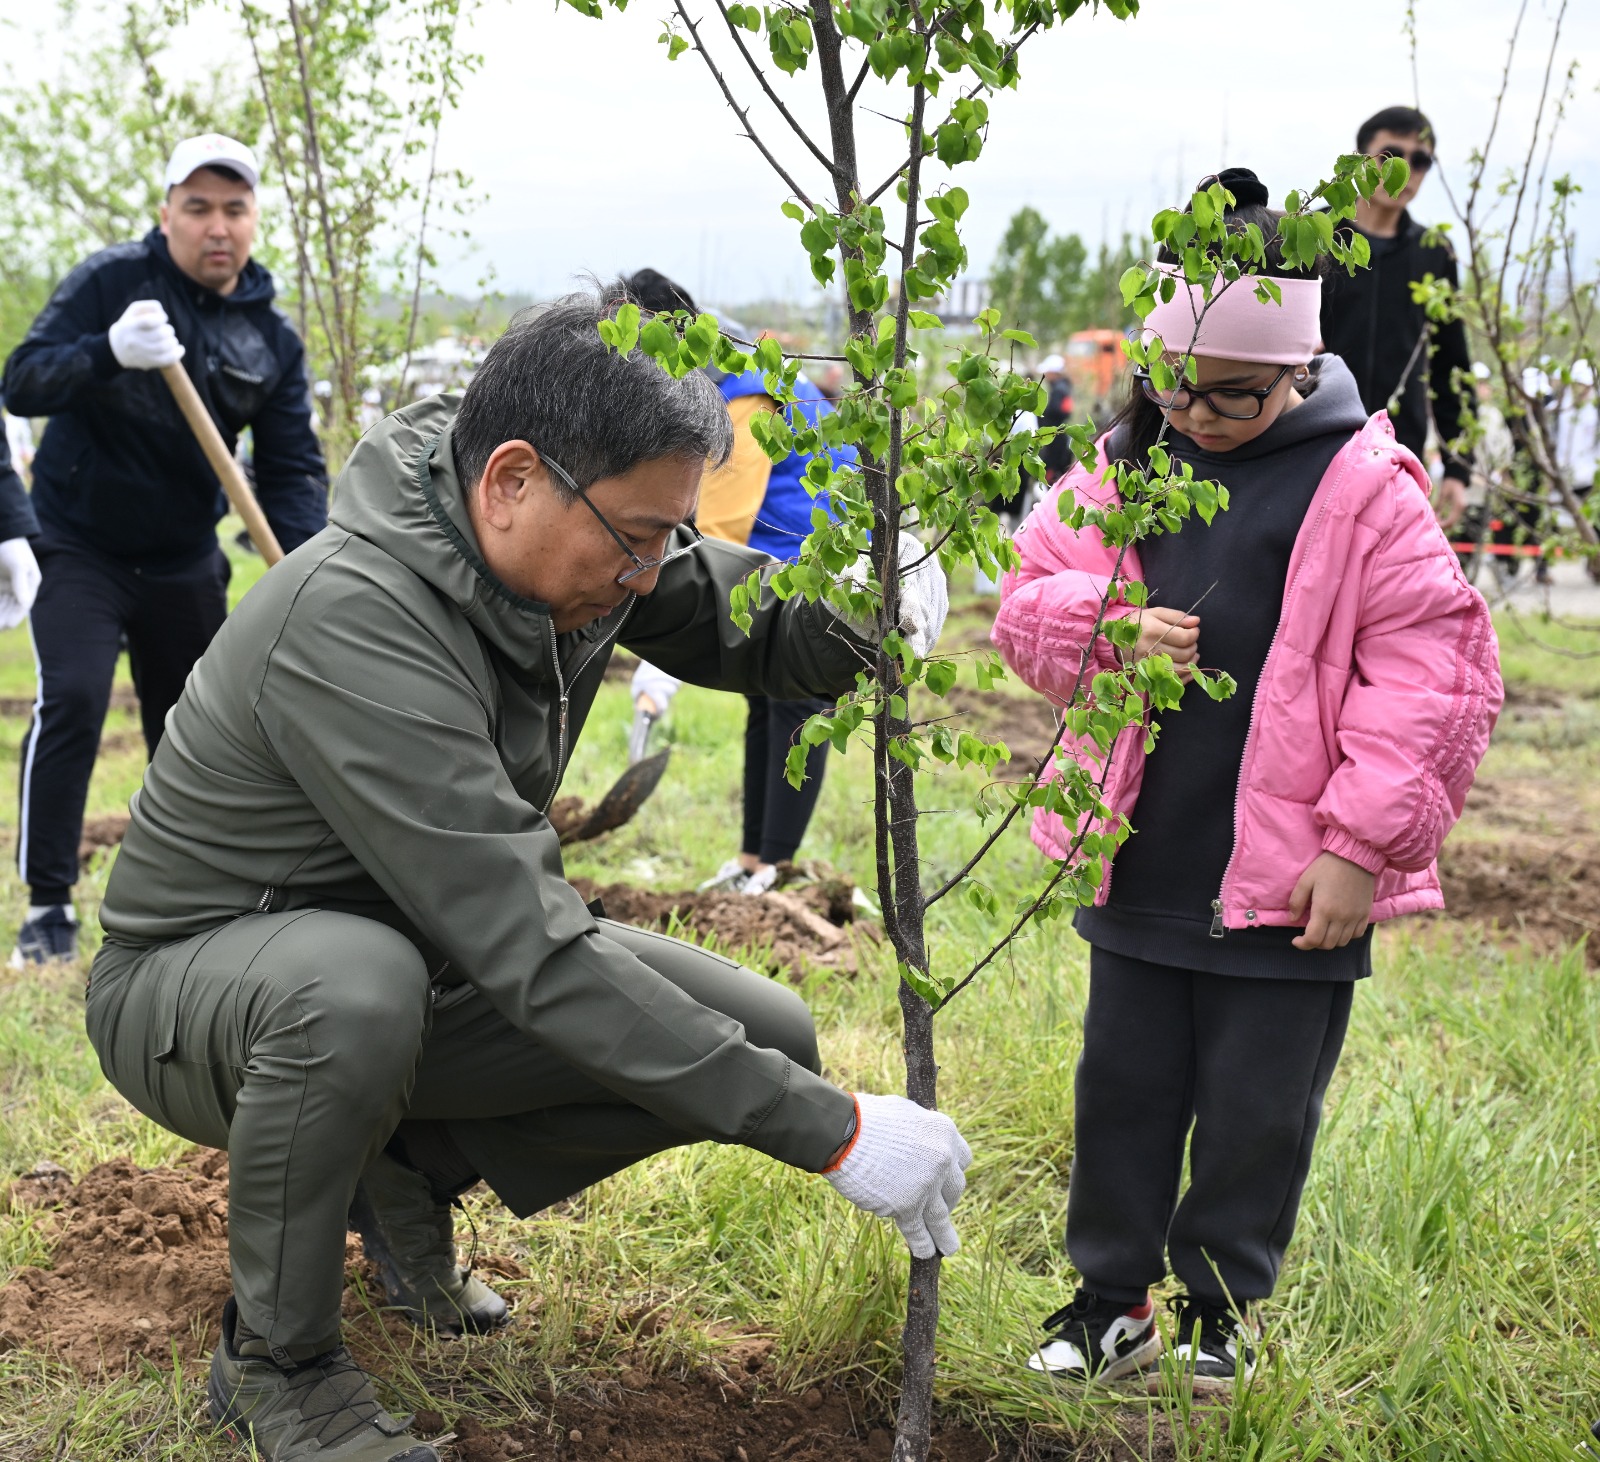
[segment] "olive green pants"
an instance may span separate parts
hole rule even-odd
[[[579,1072],[515,1028],[471,985],[435,990],[414,945],[385,925],[342,913],[302,911],[247,916],[186,940],[151,948],[106,943],[95,962],[87,1000],[87,1030],[108,1080],[140,1111],[182,1137],[230,1152],[230,1255],[236,1300],[248,1326],[296,1361],[337,1344],[347,1214],[359,1176],[405,1118],[444,1120],[456,1145],[513,1212],[525,1217],[650,1154],[694,1139]],[[742,1023],[750,1044],[777,1049],[815,1072],[820,1065],[810,1013],[794,992],[719,956],[668,937],[604,921],[602,931],[694,999]]]

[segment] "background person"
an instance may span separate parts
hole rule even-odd
[[[1075,408],[1073,388],[1064,356],[1059,353],[1051,353],[1040,363],[1039,372],[1048,392],[1046,406],[1039,419],[1040,427],[1060,427],[1070,423]],[[1070,440],[1064,435],[1058,435],[1040,454],[1046,469],[1046,482],[1051,485],[1072,468],[1074,460]]]
[[[1420,460],[1424,460],[1430,419],[1437,429],[1445,471],[1434,496],[1437,515],[1448,530],[1462,518],[1471,477],[1471,455],[1455,451],[1450,444],[1470,429],[1474,404],[1470,352],[1462,321],[1432,322],[1412,297],[1411,285],[1429,275],[1458,284],[1457,263],[1448,242],[1427,242],[1428,227],[1412,218],[1408,209],[1433,166],[1437,138],[1427,117],[1416,109],[1396,105],[1372,115],[1357,130],[1356,151],[1371,157],[1404,157],[1411,169],[1405,189],[1392,198],[1383,188],[1358,203],[1353,226],[1371,245],[1371,266],[1350,276],[1341,272],[1331,277],[1324,291],[1320,326],[1325,350],[1342,358],[1354,376],[1364,408],[1370,413],[1387,410],[1393,399],[1395,435]]]
[[[1262,304],[1248,288],[1228,289],[1204,308],[1196,285],[1150,314],[1147,329],[1186,347],[1202,307],[1194,385],[1164,396],[1141,374],[1102,448],[1103,462],[1144,463],[1169,407],[1173,456],[1229,489],[1231,510],[1130,548],[1123,571],[1161,596],[1141,616],[1136,658],[1158,653],[1232,674],[1238,693],[1219,703],[1191,692],[1145,757],[1142,725],[1131,728],[1107,760],[1086,737],[1069,748],[1132,826],[1094,907],[1080,908],[1074,924],[1091,949],[1065,1243],[1081,1282],[1073,1299],[1044,1322],[1050,1336],[1029,1365],[1074,1379],[1112,1379],[1154,1362],[1161,1344],[1149,1291],[1171,1267],[1188,1291],[1177,1303],[1177,1360],[1199,1389],[1224,1389],[1253,1371],[1257,1330],[1250,1309],[1273,1292],[1306,1180],[1325,1093],[1343,1044],[1355,982],[1369,974],[1373,922],[1442,905],[1434,860],[1463,803],[1502,700],[1493,625],[1428,507],[1426,474],[1380,413],[1368,421],[1350,374],[1336,356],[1315,357],[1321,282],[1284,268],[1266,190],[1251,172],[1230,168],[1220,179],[1238,200],[1229,225],[1260,228],[1283,304]],[[1119,656],[1103,635],[1090,644],[1117,556],[1094,526],[1075,533],[1048,497],[1016,536],[1022,566],[1007,577],[992,639],[1023,680],[1057,701],[1071,692],[1086,653],[1109,669]],[[1074,832],[1040,808],[1033,838],[1053,858],[1069,856]],[[1077,468],[1064,482],[1082,504],[1108,502],[1102,471]],[[1191,1182],[1179,1200],[1186,1139]]]
[[[210,1396],[216,1422],[251,1434],[262,1456],[431,1462],[437,1454],[385,1414],[339,1340],[347,1212],[369,1206],[408,1314],[478,1330],[502,1321],[506,1306],[457,1267],[448,1202],[481,1176],[516,1214],[527,1216],[657,1151],[698,1140],[740,1144],[828,1178],[852,1202],[896,1221],[916,1254],[957,1247],[949,1217],[970,1155],[949,1119],[901,1098],[845,1093],[823,1079],[811,1017],[792,990],[696,946],[598,919],[565,879],[558,839],[546,816],[617,641],[692,682],[790,699],[849,687],[869,642],[820,604],[760,594],[748,636],[729,623],[729,596],[763,558],[689,529],[703,470],[733,446],[725,403],[700,372],[676,381],[640,352],[619,357],[596,328],[628,297],[619,285],[512,323],[461,397],[434,397],[390,415],[365,434],[342,474],[331,526],[252,590],[197,665],[151,762],[101,909],[107,938],[91,970],[86,1026],[109,1080],[143,1113],[193,1141],[229,1150],[231,1299],[212,1361]],[[936,564],[905,579],[908,641],[930,653],[941,623]]]
[[[226,509],[220,486],[158,370],[180,359],[230,448],[244,427],[252,427],[257,488],[265,514],[285,551],[292,550],[326,522],[326,469],[312,426],[302,345],[273,303],[273,278],[250,257],[257,226],[257,163],[247,146],[212,133],[181,142],[168,163],[159,226],[140,240],[97,252],[66,276],[5,366],[4,394],[11,411],[50,418],[34,461],[32,502],[40,526],[37,553],[44,579],[30,621],[40,680],[33,719],[22,749],[18,862],[31,898],[12,963],[73,957],[77,926],[71,903],[85,802],[121,646],[126,639],[147,747],[152,754],[189,671],[226,617],[229,568],[213,530]]]
[[[754,437],[750,424],[757,415],[778,410],[758,369],[735,377],[709,366],[705,370],[728,405],[735,433],[730,461],[708,475],[701,489],[695,524],[706,536],[754,548],[780,563],[797,559],[817,501],[803,485],[811,454],[794,453],[775,465]],[[739,854],[727,860],[703,886],[759,895],[775,885],[778,865],[796,857],[818,800],[827,763],[827,742],[809,749],[804,782],[796,789],[786,778],[786,759],[800,729],[811,715],[833,708],[833,697],[776,698],[748,696],[742,799],[742,834]],[[655,270],[638,271],[625,281],[631,298],[651,312],[700,311],[686,290]],[[664,713],[675,687],[651,665],[637,670],[633,685],[637,731],[642,719]],[[796,413],[811,424],[835,409],[803,373],[796,381]],[[828,451],[835,468],[857,460],[853,447]],[[749,338],[738,324],[727,322],[736,336]]]
[[[29,542],[38,532],[38,525],[23,481],[14,466],[6,436],[0,433],[0,631],[15,628],[28,614],[36,598],[40,580],[40,572]]]

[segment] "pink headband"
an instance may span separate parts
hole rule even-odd
[[[1209,305],[1204,299],[1200,285],[1186,285],[1180,268],[1160,266],[1163,273],[1176,279],[1177,288],[1170,302],[1158,303],[1145,321],[1143,337],[1147,344],[1153,335],[1159,335],[1168,350],[1230,360],[1288,365],[1303,364],[1311,358],[1320,339],[1321,280],[1272,278],[1282,295],[1282,304],[1256,299],[1257,281],[1247,276],[1225,286],[1219,278]],[[1196,339],[1196,319],[1201,321]]]

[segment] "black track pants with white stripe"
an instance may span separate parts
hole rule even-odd
[[[43,580],[29,619],[39,679],[33,717],[21,751],[18,867],[35,903],[64,902],[78,876],[78,850],[88,789],[108,708],[118,654],[126,641],[148,751],[153,754],[168,712],[178,698],[192,666],[218,631],[225,616],[229,566],[220,549],[187,568],[159,574],[133,568],[87,549],[47,537],[36,545]]]

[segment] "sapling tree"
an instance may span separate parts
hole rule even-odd
[[[1576,418],[1593,403],[1598,277],[1594,260],[1580,252],[1575,213],[1582,188],[1570,173],[1552,171],[1555,148],[1575,96],[1578,62],[1561,59],[1566,0],[1557,7],[1545,44],[1532,58],[1539,81],[1534,116],[1524,135],[1507,140],[1503,135],[1505,108],[1523,49],[1529,8],[1525,0],[1517,10],[1485,139],[1470,152],[1465,188],[1458,193],[1442,178],[1454,219],[1437,232],[1453,240],[1459,255],[1460,285],[1428,276],[1412,288],[1432,320],[1462,319],[1489,372],[1482,381],[1484,405],[1465,445],[1478,447],[1478,468],[1493,486],[1482,527],[1499,512],[1525,520],[1545,545],[1585,558],[1592,575],[1600,576],[1600,497],[1593,494],[1595,464],[1576,462],[1570,448]],[[1507,161],[1497,161],[1496,145],[1509,149]]]
[[[1149,744],[1187,687],[1166,654],[1134,659],[1145,589],[1121,569],[1134,543],[1226,507],[1226,494],[1157,444],[1145,462],[1116,465],[1105,501],[1059,500],[1063,518],[1099,531],[1119,552],[1102,601],[1098,628],[1122,656],[1112,671],[1086,652],[1060,708],[1061,729],[1096,749],[1083,761],[1048,754],[1021,780],[988,784],[976,807],[987,831],[961,866],[930,877],[919,850],[918,777],[952,766],[996,773],[1007,748],[939,715],[915,716],[912,695],[945,698],[968,660],[979,690],[992,690],[1005,673],[993,652],[915,654],[903,632],[902,597],[909,577],[935,556],[946,570],[1000,575],[1019,561],[987,501],[1014,493],[1022,470],[1043,479],[1040,451],[1054,433],[1016,426],[1043,405],[1043,387],[1013,369],[1014,352],[1037,343],[990,308],[975,320],[976,336],[942,348],[948,380],[932,395],[919,391],[918,345],[941,327],[927,304],[947,289],[968,259],[960,234],[969,195],[931,175],[978,159],[989,129],[989,95],[1016,84],[1026,41],[1088,8],[1079,0],[972,0],[962,7],[884,0],[759,7],[719,0],[711,23],[677,0],[662,35],[672,59],[692,48],[788,195],[782,203],[818,282],[844,284],[852,387],[814,426],[785,409],[755,418],[752,430],[775,461],[795,451],[813,455],[806,476],[818,503],[800,558],[774,577],[777,593],[824,600],[879,648],[864,659],[855,690],[806,724],[790,758],[790,777],[800,779],[808,746],[865,739],[873,759],[876,885],[898,971],[907,1095],[930,1108],[938,1099],[933,1020],[1030,923],[1092,900],[1127,826],[1101,799],[1108,754],[1126,736]],[[648,316],[626,303],[600,329],[616,350],[641,349],[675,374],[712,364],[729,373],[758,367],[779,406],[790,404],[803,361],[769,339],[747,343],[722,336],[711,314]],[[1230,231],[1223,216],[1232,196],[1216,183],[1154,219],[1152,238],[1178,256],[1182,275],[1206,290],[1251,289],[1270,300],[1278,287],[1258,274],[1267,242],[1258,228]],[[1319,188],[1290,196],[1280,235],[1288,264],[1305,265],[1329,253],[1350,269],[1365,263],[1365,241],[1341,239],[1334,226],[1379,184],[1379,163],[1352,156]],[[911,1259],[895,1459],[925,1459],[930,1441],[940,1258]],[[1030,895],[1008,910],[981,878],[982,861],[1018,814],[1046,807],[1079,829],[1068,854]],[[927,911],[950,895],[967,899],[996,921],[996,943],[981,958],[947,969],[930,958]],[[872,76],[888,88],[905,151],[883,177],[864,177],[860,129],[876,121],[861,92]],[[1166,390],[1194,371],[1189,340],[1129,342],[1129,353]],[[1129,267],[1121,279],[1122,302],[1142,319],[1177,282],[1150,264]],[[790,106],[800,72],[819,85],[826,131],[814,137]],[[772,137],[756,129],[742,93],[756,88],[780,128]],[[1095,431],[1089,425],[1065,428],[1086,465],[1096,462]],[[1231,692],[1227,675],[1197,670],[1191,682],[1216,698]],[[836,471],[823,449],[853,445],[858,465]],[[743,619],[760,577],[735,592],[734,615]],[[1137,12],[1137,0],[1105,0],[1104,8],[1123,20]],[[600,15],[603,0],[569,0],[586,14]],[[1406,164],[1391,162],[1389,180],[1398,185]],[[703,26],[719,33],[715,54]]]

